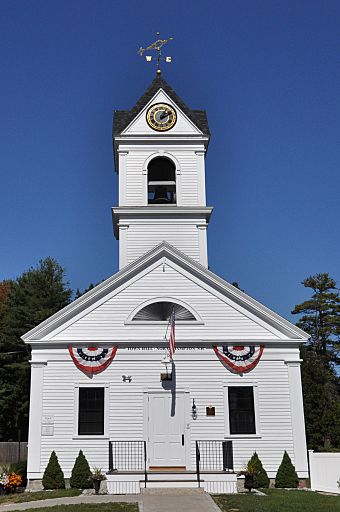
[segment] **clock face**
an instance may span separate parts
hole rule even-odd
[[[176,112],[173,107],[167,104],[163,103],[159,103],[150,107],[147,112],[146,117],[147,122],[149,126],[153,129],[157,131],[166,131],[171,129],[175,124],[177,120],[177,116]]]

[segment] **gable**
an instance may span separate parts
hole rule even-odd
[[[25,342],[51,340],[67,341],[71,340],[123,342],[128,341],[158,341],[164,338],[164,327],[157,325],[129,325],[130,314],[148,300],[182,301],[182,305],[192,312],[201,321],[191,325],[179,326],[178,341],[215,343],[231,340],[256,340],[289,341],[300,342],[308,339],[309,335],[285,319],[234,287],[166,242],[163,242],[144,255],[27,333],[22,338]]]
[[[152,82],[149,87],[131,110],[115,110],[113,121],[113,138],[121,134],[131,123],[152,99],[161,88],[166,93],[177,106],[193,123],[203,134],[209,138],[210,134],[206,113],[204,110],[195,110],[189,109],[183,101],[163,78],[162,75],[157,74],[155,78]]]
[[[170,135],[202,135],[201,131],[178,106],[163,89],[160,89],[138,114],[121,134],[122,135],[139,135],[144,134],[155,135],[159,135],[159,132],[155,132],[148,124],[146,120],[146,114],[151,105],[158,103],[166,103],[173,107],[177,113],[177,120],[175,125],[171,130],[164,132],[167,136]]]
[[[187,322],[178,322],[176,328],[176,337],[178,342],[203,341],[215,343],[230,340],[265,340],[280,339],[280,333],[244,310],[225,297],[221,296],[208,287],[187,276],[178,266],[169,261],[159,261],[156,265],[119,291],[111,293],[96,305],[48,335],[48,339],[53,340],[92,341],[111,341],[116,343],[134,340],[143,341],[159,342],[163,340],[167,322],[152,322],[148,321],[135,323],[129,320],[131,314],[145,303],[155,300],[177,301],[188,306],[199,321]]]

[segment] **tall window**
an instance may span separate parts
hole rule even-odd
[[[256,434],[254,402],[254,396],[253,387],[241,386],[236,387],[228,387],[229,418],[230,430],[230,434]]]
[[[79,406],[78,429],[78,435],[104,435],[104,387],[79,387]]]
[[[148,204],[176,204],[176,168],[172,161],[164,157],[156,157],[148,164]]]

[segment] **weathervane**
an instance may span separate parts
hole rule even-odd
[[[158,39],[153,43],[146,48],[140,47],[138,51],[139,55],[143,56],[144,52],[148,50],[152,51],[153,50],[157,51],[157,56],[147,55],[145,57],[147,62],[150,62],[156,59],[157,63],[157,74],[161,73],[160,65],[162,60],[169,64],[173,61],[171,56],[162,57],[162,53],[161,50],[164,45],[174,39],[171,37],[167,39]],[[156,34],[157,38],[159,38],[160,34],[158,31]]]

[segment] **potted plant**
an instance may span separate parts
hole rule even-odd
[[[93,469],[92,473],[90,477],[93,483],[93,487],[95,490],[95,494],[98,494],[100,489],[101,481],[106,480],[106,477],[104,473],[103,475],[101,468],[93,468]]]
[[[254,486],[254,480],[256,473],[256,465],[250,460],[249,460],[244,470],[238,473],[239,476],[243,475],[245,477],[244,484],[244,489],[245,487],[250,493]]]

